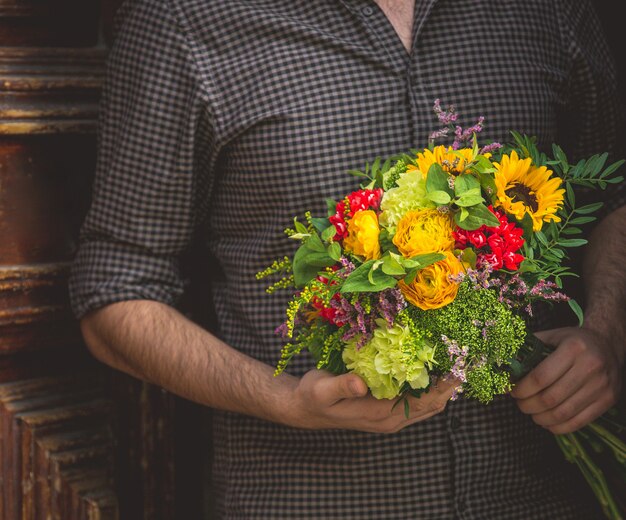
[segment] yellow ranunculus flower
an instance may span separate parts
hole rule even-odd
[[[450,276],[459,274],[463,269],[462,263],[456,258],[451,251],[445,252],[446,258],[419,271],[414,281],[408,285],[401,280],[398,282],[398,286],[407,301],[424,310],[434,309],[442,307],[452,302],[456,297],[458,290],[458,283],[450,279]]]
[[[353,217],[347,222],[348,235],[344,240],[344,245],[347,250],[352,252],[357,255],[362,256],[367,260],[376,259],[380,258],[380,248],[379,239],[380,229],[377,214],[372,210],[362,210],[354,213]]]
[[[442,252],[450,250],[454,247],[453,228],[452,220],[450,214],[444,214],[435,209],[409,210],[398,223],[393,242],[403,256],[409,258],[419,254],[437,252]]]

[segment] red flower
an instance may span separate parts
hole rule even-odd
[[[342,240],[348,235],[347,226],[347,222],[357,211],[370,210],[379,211],[383,190],[379,188],[374,190],[364,189],[353,192],[336,204],[336,214],[329,217],[330,223],[335,226],[336,232],[334,239],[336,241]]]
[[[375,190],[365,189],[356,191],[346,196],[349,202],[350,210],[349,216],[352,217],[355,212],[363,210],[373,210],[378,211],[380,206],[380,202],[383,194],[383,190],[379,188]]]
[[[346,217],[346,206],[345,199],[341,201],[336,204],[336,211],[335,215],[330,216],[329,219],[330,223],[335,226],[336,232],[334,239],[336,241],[342,240],[348,235]]]
[[[510,270],[517,270],[524,257],[516,252],[524,245],[523,230],[508,220],[505,214],[495,210],[489,205],[489,210],[497,217],[501,224],[496,227],[481,226],[478,230],[469,231],[458,229],[454,233],[457,248],[464,249],[471,245],[476,249],[478,264],[487,264],[497,270],[504,267]]]

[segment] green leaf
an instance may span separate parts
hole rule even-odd
[[[379,171],[380,167],[381,159],[380,157],[376,157],[371,169],[373,175],[377,173]]]
[[[311,250],[318,252],[325,252],[326,248],[319,236],[315,232],[306,240],[306,244],[310,247]]]
[[[567,239],[563,238],[558,240],[558,245],[559,245],[563,247],[579,247],[584,245],[588,243],[588,241],[584,239]]]
[[[569,235],[578,234],[582,232],[582,229],[576,227],[570,226],[569,226],[565,228],[560,232],[563,234]]]
[[[470,190],[462,194],[459,198],[455,200],[455,204],[460,207],[468,207],[483,203],[484,201],[483,197],[479,194],[469,194],[469,192],[474,190]]]
[[[463,175],[460,175],[454,179],[454,192],[457,197],[459,197],[463,194],[469,191],[476,190],[476,188],[480,194],[480,183],[478,179],[472,175],[467,174]]]
[[[446,191],[438,190],[427,193],[427,198],[433,202],[439,205],[444,205],[448,204],[451,200],[450,195]]]
[[[473,168],[479,175],[481,183],[482,185],[482,177],[486,174],[495,172],[495,168],[489,159],[483,155],[478,155]],[[493,176],[490,177],[493,178]]]
[[[335,214],[336,212],[337,201],[334,200],[334,199],[328,198],[325,200],[327,208],[327,213],[329,217]]]
[[[469,217],[469,211],[465,208],[461,207],[460,215],[459,213],[458,216],[459,222],[463,222],[465,220]]]
[[[329,221],[328,218],[320,217],[312,217],[311,221],[314,227],[319,233],[323,233],[329,225]]]
[[[443,191],[452,196],[453,192],[450,187],[448,181],[450,177],[442,168],[439,164],[435,163],[428,170],[426,181],[426,192]]]
[[[462,261],[470,265],[471,268],[475,269],[476,267],[477,256],[475,252],[472,248],[468,247],[462,251],[461,256]]]
[[[586,217],[576,217],[570,220],[569,223],[573,225],[579,225],[588,223],[596,220],[596,217],[590,216]]]
[[[338,242],[334,242],[329,245],[327,250],[328,254],[331,258],[337,262],[341,259],[342,253],[341,247]]]
[[[309,230],[300,222],[295,217],[294,220],[294,225],[296,232],[297,232],[301,234],[309,234]]]
[[[327,242],[333,239],[336,234],[336,229],[334,225],[332,225],[327,227],[322,231],[321,238],[324,242]],[[325,219],[326,221],[327,223],[327,219]]]
[[[417,268],[418,270],[424,268],[437,262],[444,259],[445,255],[441,253],[425,253],[423,254],[417,255],[410,258],[403,258],[402,256],[400,261],[403,267],[410,269]]]
[[[372,285],[375,285],[374,276],[374,274],[378,268],[382,265],[383,261],[379,259],[376,259],[372,264],[367,274],[368,280]]]
[[[302,287],[311,280],[317,276],[320,271],[337,263],[328,253],[325,249],[321,252],[311,247],[311,240],[309,239],[299,247],[294,256],[292,264],[294,277],[294,282],[297,288]]]
[[[588,160],[585,174],[586,173],[588,177],[596,177],[600,172],[603,168],[605,164],[608,157],[608,153],[604,152],[603,154],[593,156]]]
[[[428,253],[424,254],[418,255],[409,259],[404,259],[403,263],[405,267],[409,267],[410,269],[404,279],[405,284],[411,284],[414,280],[420,270],[433,264],[436,262],[444,259],[445,255],[438,253]]]
[[[534,235],[541,244],[547,247],[549,244],[549,243],[545,235],[542,231],[537,231]]]
[[[583,324],[584,319],[583,312],[580,306],[574,299],[570,299],[569,301],[568,299],[568,304],[577,317],[578,318],[579,326],[582,326]]]
[[[477,188],[480,192],[480,182],[473,175],[467,174],[463,174],[465,175],[460,175],[455,178],[454,187],[454,191],[457,197],[461,196],[464,193]]]
[[[521,221],[517,221],[523,230],[523,234],[527,241],[533,234],[533,221],[531,216],[527,213],[525,213]]]
[[[595,203],[583,206],[579,208],[574,209],[574,212],[578,214],[589,214],[594,212],[601,208],[603,206],[603,202],[597,202]]]
[[[370,179],[369,175],[366,174],[366,173],[356,170],[348,170],[347,173],[353,176],[357,177]]]
[[[574,207],[575,205],[575,194],[571,184],[566,182],[566,186],[567,200],[570,207]]]
[[[563,173],[567,173],[569,169],[569,164],[566,156],[563,150],[557,145],[553,143],[552,149],[553,147],[553,153],[555,157],[559,162],[563,171]]]
[[[600,179],[604,179],[613,173],[618,169],[624,164],[625,160],[622,159],[610,165],[600,174]]]
[[[378,292],[395,286],[397,282],[395,278],[386,274],[380,269],[375,270],[370,273],[371,269],[374,264],[375,260],[370,260],[355,269],[344,281],[340,290],[341,293],[366,292]],[[371,277],[372,282],[369,281]]]
[[[402,276],[406,274],[406,270],[398,260],[397,258],[393,258],[399,256],[392,253],[383,257],[382,271],[386,274],[393,276]]]
[[[527,259],[526,259],[520,264],[519,269],[520,274],[521,273],[530,272],[536,272],[538,268],[537,267],[533,262]]]
[[[457,225],[463,229],[468,230],[474,230],[479,228],[483,225],[490,227],[496,227],[500,225],[500,223],[496,216],[483,204],[479,204],[467,208],[468,217],[461,220],[459,213],[456,213],[454,218]],[[462,212],[466,208],[462,208]]]

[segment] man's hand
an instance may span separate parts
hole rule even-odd
[[[556,434],[570,433],[581,428],[601,415],[616,403],[621,391],[623,357],[619,354],[624,345],[618,344],[625,338],[619,337],[608,338],[591,329],[572,327],[537,332],[537,337],[546,343],[556,347],[554,351],[530,373],[517,384],[511,393],[513,397],[517,399],[519,408],[525,413],[530,414],[535,422]]]
[[[409,397],[410,413],[407,419],[404,405],[393,400],[375,398],[370,394],[364,381],[355,374],[347,374],[336,376],[322,370],[311,370],[303,376],[294,392],[294,415],[291,425],[304,428],[337,428],[379,433],[391,433],[396,432],[411,424],[424,420],[443,411],[455,388],[459,383],[455,380],[439,382],[419,398]]]

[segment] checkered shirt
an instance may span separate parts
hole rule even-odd
[[[234,347],[270,365],[277,363],[281,342],[273,330],[282,322],[288,294],[268,296],[254,275],[280,256],[293,254],[295,245],[282,234],[295,214],[325,214],[325,198],[337,198],[357,188],[358,180],[345,173],[377,157],[425,146],[428,134],[438,126],[431,107],[435,98],[456,106],[466,126],[485,115],[487,125],[480,139],[508,141],[510,129],[537,136],[540,147],[561,142],[573,158],[612,148],[619,117],[613,66],[588,0],[425,0],[416,3],[412,52],[406,51],[384,13],[370,0],[134,0],[123,5],[103,93],[98,157],[92,205],[84,223],[69,284],[76,317],[119,300],[150,299],[177,306],[190,281],[180,261],[197,244],[211,255],[206,267],[212,283],[207,298],[216,315],[214,333]],[[601,518],[575,467],[563,461],[550,433],[538,427],[505,396],[487,406],[464,400],[450,403],[444,413],[390,435],[333,430],[303,431],[232,413],[214,412],[212,424],[214,500],[217,518],[432,519],[590,519]],[[294,374],[302,374],[314,365],[303,355],[289,365]]]

